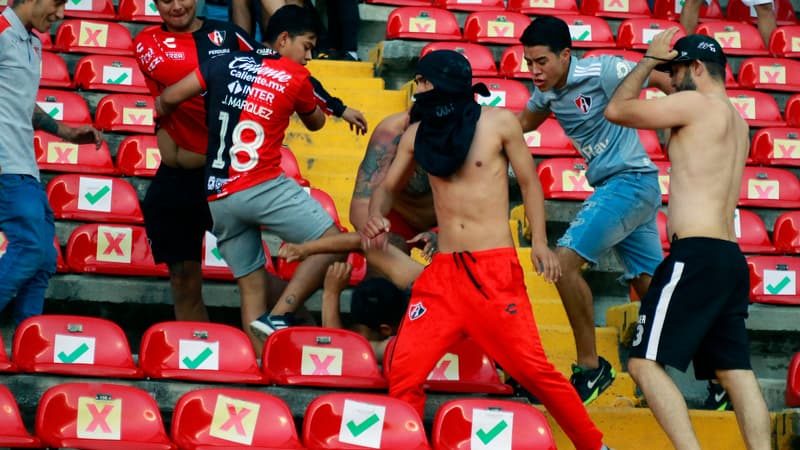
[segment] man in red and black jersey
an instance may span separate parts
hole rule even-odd
[[[200,68],[163,92],[155,101],[159,115],[165,115],[182,102],[205,91],[209,137],[206,161],[206,192],[214,221],[213,230],[218,239],[218,247],[237,280],[241,293],[243,325],[253,322],[267,310],[269,280],[264,266],[266,261],[261,242],[261,225],[287,242],[302,242],[338,233],[330,215],[296,183],[283,175],[279,166],[281,145],[292,114],[296,112],[309,130],[316,131],[325,124],[325,115],[318,105],[308,70],[293,60],[279,55],[284,45],[311,50],[316,40],[315,21],[301,8],[283,7],[273,17],[270,26],[279,18],[288,30],[280,33],[278,54],[262,55],[251,52],[237,52],[220,56],[202,64]],[[322,254],[307,259],[300,265],[270,314],[265,314],[269,329],[247,330],[258,353],[262,348],[261,338],[273,331],[291,324],[293,313],[308,296],[321,285],[326,268],[339,256]]]

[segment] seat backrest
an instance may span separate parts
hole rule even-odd
[[[80,18],[112,21],[116,20],[116,13],[111,0],[71,0],[65,4],[64,16],[68,18]]]
[[[99,148],[94,143],[86,144],[73,144],[41,130],[35,130],[34,135],[34,148],[38,165],[40,169],[49,171],[106,175],[117,175],[118,171],[113,162],[107,143],[103,140]]]
[[[341,224],[334,200],[328,193],[320,189],[311,187],[313,188],[306,188],[310,196],[318,202],[323,207],[333,220],[338,227]]]
[[[272,383],[284,385],[301,385],[352,388],[381,389],[386,388],[386,382],[379,371],[374,353],[368,341],[362,336],[350,330],[315,327],[291,327],[274,332],[265,343],[262,359],[262,369]]]
[[[302,187],[310,187],[310,182],[302,176],[299,164],[291,149],[282,144],[280,151],[281,156],[280,167],[286,176],[293,179],[299,183]]]
[[[201,267],[203,278],[209,279],[226,280],[231,281],[235,279],[227,263],[222,256],[218,248],[216,237],[211,232],[206,231],[203,242],[203,250],[202,254]],[[266,261],[265,268],[269,273],[279,275],[279,273],[274,266],[272,261],[267,242],[263,240],[262,241]],[[290,276],[287,280],[292,278]]]
[[[144,76],[139,68],[137,61],[132,57],[113,55],[86,55],[79,60],[75,68],[74,87],[78,89],[129,93],[150,94],[149,90],[145,83]]]
[[[157,139],[155,135],[132,135],[125,138],[119,145],[116,157],[116,166],[124,176],[153,177],[155,174],[161,162],[161,156],[158,147]]]
[[[519,43],[519,39],[525,29],[531,22],[531,18],[523,14],[509,11],[479,11],[468,14],[464,26],[464,37],[467,41],[479,43],[485,43],[509,45],[514,45]]]
[[[581,3],[581,14],[588,15],[594,15],[602,17],[622,19],[633,18],[649,18],[651,15],[650,8],[646,0],[583,0]]]
[[[671,165],[670,161],[663,160],[653,161],[653,162],[659,170],[658,176],[659,186],[661,191],[662,197],[662,203],[667,205],[669,197],[669,189]]]
[[[463,40],[458,22],[452,12],[431,6],[404,6],[396,8],[389,14],[386,31],[386,39],[448,40]]]
[[[555,118],[547,118],[535,130],[525,133],[524,137],[527,145],[530,150],[532,155],[539,156],[559,156],[578,157],[579,155],[572,142],[566,135],[563,129]]]
[[[725,16],[727,20],[736,21],[748,22],[754,25],[758,23],[757,13],[754,6],[748,6],[741,0],[728,0]],[[773,0],[772,3],[777,25],[793,25],[798,23],[793,5],[790,0]]]
[[[654,130],[638,129],[637,133],[644,148],[651,160],[656,161],[662,161],[667,159],[667,156],[661,146],[658,135]]]
[[[749,253],[764,254],[775,253],[776,249],[770,240],[764,223],[759,215],[746,209],[736,208],[734,216],[735,233],[742,253]]]
[[[133,45],[131,35],[128,29],[121,24],[109,21],[74,19],[66,19],[58,26],[55,42],[55,47],[64,52],[120,55],[133,56]]]
[[[568,14],[578,14],[579,10],[575,0],[509,0],[507,9],[511,11],[519,12],[523,14],[536,16],[543,15],[558,16]]]
[[[667,234],[667,223],[668,219],[666,214],[663,211],[659,210],[656,217],[656,222],[659,233],[662,250],[667,251],[670,247],[670,240]]]
[[[16,364],[9,359],[3,341],[2,335],[0,335],[0,372],[15,372],[17,369]],[[5,235],[1,230],[0,233],[0,259],[5,251],[5,246],[7,246]]]
[[[38,437],[31,436],[25,427],[16,401],[11,392],[4,384],[0,384],[0,446],[15,448],[41,448],[41,443]]]
[[[158,276],[165,277],[169,275],[165,264],[155,264],[145,231],[144,226],[103,224],[92,223],[79,226],[71,234],[67,245],[66,256],[68,265],[72,271],[131,276]]]
[[[800,94],[795,94],[788,99],[785,106],[785,110],[786,124],[791,127],[800,127]]]
[[[629,61],[637,63],[641,60],[644,55],[640,52],[618,48],[613,49],[607,48],[599,48],[597,49],[592,49],[587,51],[583,54],[583,58],[598,57],[605,55],[612,56],[617,56]]]
[[[739,206],[789,209],[800,207],[800,183],[795,175],[786,169],[771,167],[760,167],[746,166],[743,174],[739,200]]]
[[[655,0],[653,8],[653,18],[665,19],[673,21],[679,21],[683,6],[683,1],[679,0]],[[707,2],[702,2],[700,8],[699,17],[699,21],[718,20],[724,20],[723,12],[718,0],[710,0]],[[690,32],[694,30],[684,30]]]
[[[800,166],[800,128],[788,127],[769,127],[759,129],[752,138],[751,145],[751,155],[755,163],[767,165],[790,166]]]
[[[795,92],[800,90],[800,61],[784,58],[753,57],[745,60],[740,64],[738,75],[738,81],[742,88],[785,91]]]
[[[120,0],[118,8],[118,17],[120,21],[153,23],[159,23],[163,22],[158,11],[154,0]]]
[[[102,130],[111,131],[147,134],[153,134],[155,130],[155,111],[153,98],[148,95],[126,94],[109,94],[98,101],[95,117],[95,127]]]
[[[505,10],[504,0],[471,0],[467,1],[459,0],[434,0],[433,2],[435,6],[452,11],[464,11],[468,12],[483,11],[501,11]]]
[[[473,398],[451,400],[442,405],[435,416],[432,433],[433,446],[438,450],[459,450],[473,448],[521,449],[555,450],[556,446],[550,427],[543,413],[531,405],[511,401]]]
[[[789,365],[789,369],[787,372],[787,382],[785,392],[785,401],[787,406],[792,407],[800,407],[800,351],[793,356]]]
[[[175,407],[171,425],[171,438],[182,449],[246,448],[263,449],[302,449],[291,412],[283,400],[273,395],[260,391],[223,388],[208,388],[190,391],[180,397]]]
[[[497,78],[473,78],[473,83],[477,83],[481,82],[485,83],[490,92],[490,97],[483,97],[476,94],[475,98],[478,103],[483,106],[492,106],[505,108],[517,113],[525,109],[527,103],[530,96],[530,92],[526,86],[521,82],[516,80]]]
[[[581,158],[550,158],[541,162],[537,167],[538,176],[541,181],[545,199],[556,199],[585,200],[595,189],[589,185],[586,175],[587,163]]]
[[[252,345],[242,330],[224,324],[183,321],[170,321],[156,324],[147,329],[143,335],[139,352],[139,363],[145,375],[152,378],[162,378],[233,383],[254,383],[259,384],[265,381],[258,367]]]
[[[710,36],[716,39],[722,47],[726,55],[768,56],[768,52],[757,28],[747,23],[730,21],[713,21],[700,23],[694,33]]]
[[[78,127],[84,125],[91,125],[92,121],[86,100],[79,93],[54,89],[41,88],[37,93],[36,103],[42,110],[54,119],[62,122],[66,125],[74,127]]]
[[[769,52],[777,56],[788,58],[795,58],[800,57],[800,25],[790,25],[788,26],[782,26],[777,28],[772,32],[769,43]]]
[[[679,31],[673,37],[670,45],[674,45],[675,41],[686,35],[680,24],[672,21],[662,19],[644,18],[625,19],[620,25],[617,32],[617,47],[626,49],[645,50],[648,48],[654,36],[671,27],[678,27]]]
[[[72,375],[126,378],[142,378],[142,372],[135,366],[127,338],[121,328],[112,322],[102,318],[70,315],[39,315],[24,320],[16,330],[13,345],[13,357],[21,371],[39,373],[52,373]]]
[[[776,218],[773,229],[773,241],[778,251],[782,253],[786,253],[795,254],[800,253],[800,211],[793,210],[791,211],[786,211]]]
[[[420,59],[431,51],[440,50],[450,50],[455,51],[463,55],[469,62],[472,69],[472,75],[475,77],[497,77],[498,73],[492,52],[486,47],[480,44],[466,42],[462,42],[440,41],[442,42],[432,42],[424,46],[420,53]]]
[[[728,89],[727,94],[731,102],[740,114],[747,122],[752,127],[773,127],[787,125],[781,116],[780,109],[775,98],[771,94],[764,92],[752,90],[738,89]]]
[[[90,222],[107,222],[140,224],[144,222],[143,216],[136,191],[130,183],[123,178],[104,176],[93,176],[77,174],[61,174],[51,179],[47,186],[46,192],[56,219],[74,220]]]
[[[588,15],[567,15],[559,17],[568,24],[572,40],[572,46],[576,48],[592,48],[615,47],[615,40],[609,25],[605,20],[599,17]]]
[[[329,449],[359,449],[367,447],[388,450],[423,450],[430,449],[421,420],[415,410],[407,403],[401,400],[383,395],[356,393],[328,393],[317,397],[307,407],[303,423],[303,443],[308,450]]]
[[[508,78],[529,79],[533,78],[531,74],[524,56],[523,46],[520,44],[519,44],[506,47],[501,56],[500,63],[500,75]]]
[[[42,54],[40,86],[46,87],[65,88],[69,88],[72,84],[69,71],[64,60],[59,54],[45,50]]]
[[[797,275],[800,270],[800,258],[789,256],[776,256],[759,255],[746,257],[750,272],[750,299],[754,302],[772,304],[800,305],[800,295],[797,288]]]
[[[165,432],[158,406],[149,393],[137,387],[105,383],[66,383],[51,387],[43,395],[38,405],[36,417],[36,435],[40,437],[46,446],[58,448],[109,448],[129,450],[140,449],[144,450],[155,449],[171,450],[177,448],[169,440]]]

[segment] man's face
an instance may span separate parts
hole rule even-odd
[[[671,79],[671,83],[673,92],[677,92],[697,89],[696,83],[694,81],[691,69],[691,65],[687,64],[673,64],[670,71]]]
[[[554,53],[548,46],[539,45],[535,46],[527,46],[523,47],[524,58],[528,65],[528,68],[533,78],[533,84],[541,91],[546,91],[555,88],[560,88],[565,84],[568,72],[571,52],[570,49],[564,49],[558,54]]]
[[[64,12],[65,0],[35,0],[31,10],[31,26],[38,31],[42,33],[49,33],[53,23],[64,18]]]
[[[317,36],[313,33],[308,32],[291,38],[288,33],[284,33],[279,38],[279,44],[277,50],[281,56],[285,57],[305,66],[312,58],[311,50],[315,47],[317,40]]]
[[[420,75],[416,75],[414,80],[416,85],[415,93],[422,93],[427,92],[433,89],[433,85],[426,79]]]
[[[156,0],[155,3],[159,13],[163,20],[168,31],[173,32],[185,32],[190,31],[192,25],[196,17],[196,0]]]

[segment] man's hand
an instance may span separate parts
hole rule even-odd
[[[562,273],[559,260],[557,256],[550,248],[545,245],[537,245],[532,248],[531,253],[531,259],[534,268],[538,274],[542,275],[546,281],[556,283],[560,277]]]
[[[361,112],[352,108],[347,107],[342,114],[341,118],[348,122],[350,126],[350,130],[355,132],[358,135],[365,135],[368,130],[367,123],[366,119]]]
[[[348,287],[351,275],[352,267],[349,263],[341,262],[335,262],[328,267],[324,281],[323,287],[325,291],[339,293]]]
[[[429,262],[434,254],[438,251],[438,234],[432,231],[426,231],[416,235],[412,239],[405,241],[409,244],[415,244],[419,242],[424,242],[423,255]]]
[[[371,216],[360,232],[362,239],[362,248],[367,251],[371,248],[385,250],[388,244],[388,233],[391,227],[390,221],[386,217],[378,216]]]
[[[61,137],[67,141],[77,144],[86,144],[93,143],[96,145],[96,149],[100,149],[103,139],[102,132],[89,125],[84,125],[76,128],[70,127],[64,127],[63,135]]]
[[[279,248],[278,256],[285,259],[287,262],[300,261],[304,260],[308,255],[303,244],[286,243]]]
[[[672,27],[654,36],[649,46],[645,56],[661,61],[670,61],[678,56],[678,52],[672,49],[671,43],[674,36],[679,31],[679,27]]]

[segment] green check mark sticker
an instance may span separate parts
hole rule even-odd
[[[51,118],[56,118],[58,115],[60,111],[59,108],[55,107],[47,113]]]
[[[59,352],[57,356],[59,360],[65,363],[69,364],[75,361],[83,355],[89,350],[89,346],[84,342],[74,350],[68,354],[63,351]]]
[[[75,5],[76,5],[80,4],[82,0],[71,0],[71,3]]]
[[[118,78],[114,79],[109,78],[106,81],[107,84],[121,84],[128,78],[128,74],[126,73],[122,73]]]
[[[493,107],[498,105],[501,103],[502,99],[499,95],[498,97],[496,97],[489,102],[488,106],[492,106]]]
[[[781,292],[791,281],[790,277],[786,276],[776,284],[768,284],[764,287],[770,294],[775,295]]]
[[[357,437],[374,425],[380,421],[378,415],[373,413],[373,414],[359,424],[356,424],[353,420],[349,421],[346,425],[348,429],[352,434],[353,436]]]
[[[220,252],[218,248],[214,248],[211,252],[215,258],[216,257],[218,260],[222,260],[222,257]]]
[[[95,204],[111,191],[110,187],[104,186],[93,194],[88,192],[85,195],[86,200],[93,205]]]
[[[483,444],[487,444],[493,440],[504,430],[509,426],[505,420],[501,420],[501,421],[488,431],[484,431],[483,429],[479,429],[476,434]]]
[[[157,10],[157,8],[154,2],[152,2],[148,4],[148,7],[151,11],[156,12]]]
[[[590,37],[591,33],[587,30],[585,31],[577,37],[577,40],[581,41],[585,40]]]
[[[201,353],[194,358],[184,357],[182,361],[189,369],[196,369],[211,356],[213,352],[210,348],[206,347]]]

